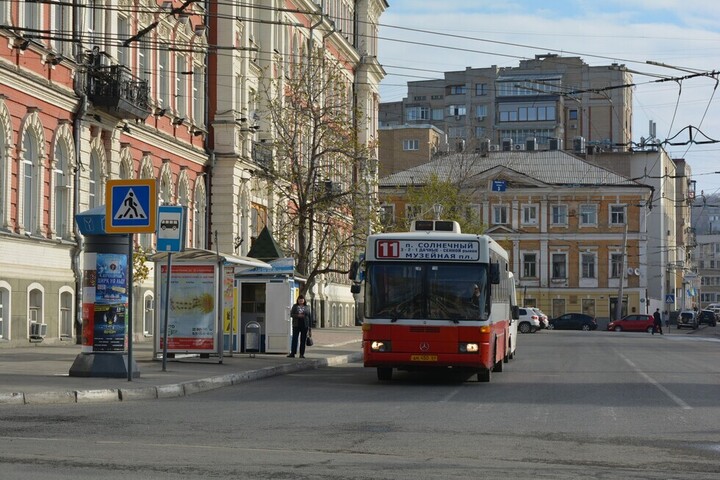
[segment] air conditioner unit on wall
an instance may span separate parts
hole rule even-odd
[[[514,144],[513,146],[513,150],[517,151],[524,150],[524,147],[526,147],[522,144]]]
[[[30,322],[30,337],[43,338],[47,335],[47,324],[43,324],[35,322]]]
[[[489,147],[489,151],[499,151],[500,149],[499,145],[495,144],[491,144]]]

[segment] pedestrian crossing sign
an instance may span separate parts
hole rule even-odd
[[[119,180],[109,180],[106,185],[106,211],[105,232],[110,233],[154,233],[156,229],[157,198],[156,193],[156,179],[121,179]]]

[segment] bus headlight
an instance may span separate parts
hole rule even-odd
[[[479,350],[479,345],[476,343],[467,343],[463,342],[459,344],[459,352],[462,353],[477,353]]]
[[[370,347],[371,351],[376,352],[389,352],[391,349],[391,343],[388,341],[377,341],[377,340],[371,342]]]

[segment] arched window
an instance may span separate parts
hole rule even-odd
[[[9,338],[8,330],[9,326],[10,304],[9,305],[10,297],[10,293],[9,286],[4,282],[0,282],[0,340]]]
[[[40,187],[39,148],[37,138],[33,132],[27,130],[23,140],[22,177],[23,187],[22,212],[21,223],[27,232],[34,233],[39,233],[39,209]]]
[[[61,238],[68,238],[70,231],[70,202],[72,183],[72,177],[69,171],[69,158],[67,146],[64,142],[57,142],[55,149],[55,165],[53,173],[54,177],[54,226],[55,235]]]
[[[143,329],[145,336],[154,336],[154,298],[152,294],[148,292],[144,299]]]
[[[43,303],[43,292],[38,288],[33,288],[29,290],[28,301],[28,313],[27,311],[30,333],[32,335],[40,335],[40,330],[37,330],[35,334],[34,332],[32,324],[44,324]]]
[[[5,206],[7,188],[6,185],[7,159],[6,154],[5,131],[4,124],[0,121],[0,226],[5,225],[5,218],[6,204]],[[5,7],[0,6],[0,10]]]
[[[90,157],[88,168],[89,179],[88,196],[88,208],[95,208],[101,204],[100,192],[101,184],[100,176],[101,176],[100,160],[96,152],[93,152]]]
[[[71,292],[67,291],[60,292],[60,303],[59,326],[60,338],[72,338],[73,334],[73,296]]]
[[[185,233],[184,238],[185,242],[185,246],[189,246],[190,239],[188,234],[190,230],[187,219],[188,211],[187,213],[187,208],[189,204],[189,198],[187,184],[187,178],[182,176],[179,181],[178,190],[178,201],[179,205],[185,207],[185,218],[184,231]]]

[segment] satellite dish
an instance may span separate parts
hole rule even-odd
[[[638,276],[640,275],[640,271],[639,268],[635,268],[634,271],[634,275]]]
[[[632,268],[628,268],[627,270],[627,274],[629,275],[633,275],[634,273],[634,269]]]

